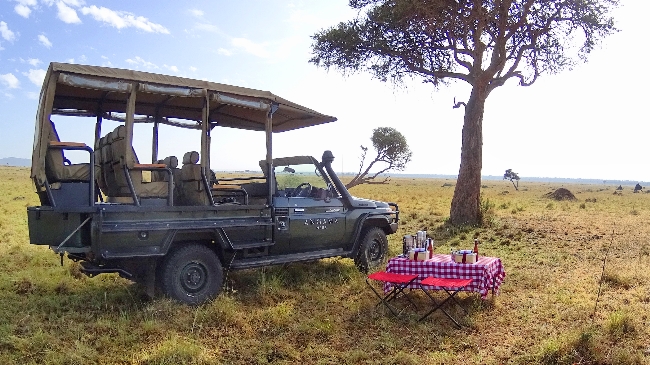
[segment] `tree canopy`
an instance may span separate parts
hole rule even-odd
[[[480,193],[482,158],[482,125],[485,102],[490,92],[510,79],[516,79],[522,87],[531,85],[543,74],[552,74],[574,66],[578,62],[583,61],[604,37],[616,31],[610,12],[618,4],[618,0],[349,0],[349,6],[360,11],[357,18],[319,32],[313,36],[313,56],[309,61],[321,67],[338,69],[344,73],[365,71],[382,81],[399,83],[406,77],[417,77],[437,87],[451,80],[461,80],[471,85],[472,89],[466,103],[462,137],[461,164],[450,212],[450,221],[454,224],[475,224],[480,222]]]
[[[512,171],[512,169],[507,169],[504,174],[503,179],[506,180],[510,180],[517,191],[518,191],[518,182],[520,179],[520,178],[516,172]],[[516,184],[515,182],[516,180]]]
[[[374,181],[379,175],[384,174],[392,170],[401,171],[405,169],[407,163],[410,161],[412,154],[405,138],[400,132],[391,127],[380,127],[373,130],[373,134],[371,140],[376,153],[375,158],[364,168],[366,155],[368,150],[368,147],[361,146],[362,152],[359,170],[358,174],[345,186],[348,188],[365,183],[385,183],[388,177],[381,181]],[[378,163],[382,163],[382,167],[374,173],[370,174],[370,170]]]

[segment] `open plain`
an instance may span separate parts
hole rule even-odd
[[[8,364],[500,364],[650,364],[650,194],[632,192],[634,186],[624,186],[618,195],[616,186],[521,182],[517,192],[509,181],[484,181],[481,206],[485,223],[480,227],[451,227],[446,224],[455,180],[393,178],[387,185],[362,185],[351,189],[352,195],[399,203],[401,223],[398,233],[388,237],[391,256],[401,253],[401,237],[425,228],[436,241],[436,252],[448,253],[451,248],[471,248],[475,236],[481,241],[480,254],[501,257],[507,274],[499,295],[482,302],[476,295],[459,294],[470,315],[460,317],[464,328],[458,331],[439,311],[420,324],[415,311],[397,319],[375,304],[376,299],[350,259],[336,259],[227,273],[223,293],[211,303],[196,307],[183,306],[164,298],[147,299],[140,287],[111,274],[89,279],[80,273],[78,264],[66,259],[62,262],[49,248],[29,245],[26,207],[38,204],[26,168],[0,167],[0,364]],[[563,186],[576,196],[576,200],[557,201],[544,196]],[[416,293],[418,303],[426,304],[426,296]]]

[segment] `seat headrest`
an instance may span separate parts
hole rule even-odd
[[[167,167],[172,168],[177,168],[178,164],[178,160],[176,156],[171,156],[167,157],[163,160],[162,161]]]
[[[194,164],[198,163],[199,159],[199,153],[195,151],[191,151],[186,153],[185,153],[183,157],[183,164]]]
[[[116,138],[125,138],[126,136],[126,127],[123,125],[119,125],[115,130],[116,134]]]
[[[112,131],[108,133],[105,138],[106,138],[106,144],[112,144],[112,143],[115,139],[115,131]]]

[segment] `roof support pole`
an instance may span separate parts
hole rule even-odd
[[[273,115],[279,107],[277,104],[272,104],[267,115],[266,123],[265,127],[266,137],[266,157],[267,171],[268,195],[268,204],[270,205],[272,202],[272,198],[275,193],[275,176],[273,172],[272,140],[273,126],[272,119]]]
[[[204,90],[204,100],[202,113],[201,134],[201,150],[200,161],[202,168],[204,174],[207,174],[207,170],[210,168],[209,149],[209,133],[210,129],[209,120],[209,96],[206,90]]]
[[[129,170],[133,168],[134,161],[136,161],[135,158],[132,146],[133,146],[133,137],[134,119],[137,88],[137,83],[134,83],[131,88],[127,103],[125,121],[126,135],[125,139],[126,139],[125,147],[126,151],[121,151],[126,158],[125,164]]]
[[[152,139],[152,159],[151,163],[155,163],[158,159],[158,151],[159,129],[159,122],[160,118],[158,112],[156,112],[156,114],[153,126]]]
[[[96,116],[95,135],[95,145],[97,145],[97,140],[98,142],[101,137],[101,126],[103,118],[102,117],[101,109],[99,109]]]

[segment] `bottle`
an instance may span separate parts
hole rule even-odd
[[[473,251],[476,255],[476,261],[478,261],[478,246],[479,242],[478,239],[474,239],[474,247]]]
[[[433,256],[434,252],[434,246],[433,248],[434,243],[433,239],[429,238],[427,240],[427,248],[429,252],[429,258],[430,260]]]

